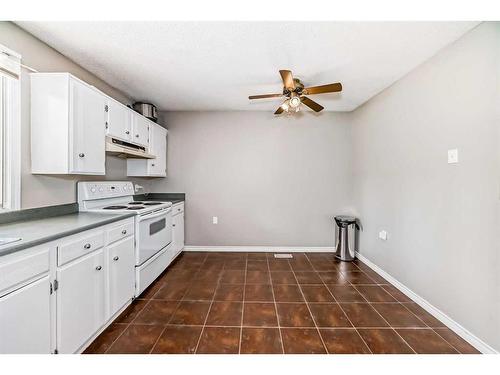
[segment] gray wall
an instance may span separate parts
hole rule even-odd
[[[31,175],[30,136],[30,87],[29,72],[23,68],[21,80],[21,164],[21,202],[22,208],[27,208],[76,202],[76,180],[126,179],[126,161],[113,157],[107,156],[106,161],[107,176],[43,176]],[[21,54],[23,63],[41,72],[69,72],[92,85],[125,104],[129,103],[129,98],[124,94],[111,87],[58,52],[12,23],[8,22],[0,22],[0,43]],[[149,182],[142,179],[141,184],[148,186]]]
[[[499,114],[500,108],[500,23],[484,23],[351,114],[353,123],[355,205],[364,227],[361,237],[361,253],[411,289],[496,348],[500,350],[500,290],[499,286],[500,170]],[[459,164],[447,164],[447,149],[459,149]],[[389,235],[387,242],[378,239],[378,231],[386,229]]]
[[[278,118],[267,112],[175,112],[163,114],[168,131],[168,178],[154,181],[152,191],[185,192],[187,197],[186,212],[186,244],[192,245],[333,246],[333,228],[332,215],[348,211],[351,205],[351,157],[350,128],[346,113],[324,113],[318,116],[311,113],[305,113],[298,117]],[[218,216],[220,224],[212,225],[212,216]]]

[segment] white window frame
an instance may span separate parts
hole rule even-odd
[[[1,150],[0,159],[0,181],[1,185],[0,198],[0,212],[15,210],[19,210],[21,206],[21,120],[20,79],[19,75],[13,74],[9,74],[8,70],[0,69],[0,134]],[[0,45],[0,52],[5,56],[12,57],[15,65],[17,61],[20,66],[21,56],[18,54]]]

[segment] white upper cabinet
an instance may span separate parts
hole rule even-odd
[[[75,174],[105,174],[105,140],[104,134],[105,114],[104,110],[105,104],[105,97],[92,88],[81,82],[70,78],[69,118],[70,150],[70,173]]]
[[[133,142],[139,145],[146,147],[146,151],[149,144],[149,129],[151,122],[145,117],[138,113],[132,112],[132,130],[133,130],[131,143]]]
[[[149,126],[149,153],[155,155],[155,159],[132,159],[134,158],[127,159],[127,176],[136,176],[159,177],[166,177],[167,138],[167,130],[158,124],[151,122]]]
[[[123,141],[129,142],[133,142],[132,135],[132,118],[133,114],[131,109],[109,97],[105,109],[107,114],[106,129],[106,134],[111,137],[119,139]]]
[[[67,73],[33,73],[31,77],[31,151],[32,173],[49,174],[72,174],[105,175],[105,150],[106,96],[88,84]]]

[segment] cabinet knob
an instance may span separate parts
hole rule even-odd
[[[125,132],[127,135],[130,134],[130,131],[126,130]]]
[[[79,153],[79,157],[83,158],[85,155],[84,153]]]
[[[176,210],[181,211],[181,209],[179,208]]]
[[[118,261],[119,259],[118,255],[117,257],[116,255],[113,259],[114,261]]]
[[[175,227],[175,224],[173,224],[173,227]]]
[[[92,244],[88,243],[84,245],[85,250],[86,249],[90,249],[91,245]]]
[[[139,138],[139,134],[136,134],[135,137],[138,138]]]
[[[122,233],[124,236],[127,232],[127,230],[122,230],[121,234]]]
[[[103,268],[99,265],[98,266],[97,265],[95,269],[98,271],[99,271]]]
[[[156,164],[152,163],[152,167],[156,166],[154,165]]]

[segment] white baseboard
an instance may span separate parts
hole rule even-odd
[[[298,247],[276,246],[185,246],[183,250],[186,251],[201,251],[234,252],[298,252],[333,252],[335,247]]]
[[[374,271],[393,285],[412,300],[436,318],[482,353],[489,354],[499,354],[496,350],[474,335],[469,331],[451,318],[400,282],[368,259],[359,253],[355,253],[359,259]]]

